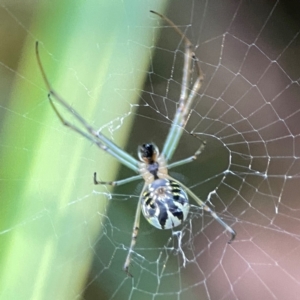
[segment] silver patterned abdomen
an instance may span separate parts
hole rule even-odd
[[[143,214],[150,224],[160,229],[170,229],[174,227],[179,226],[187,217],[189,210],[188,196],[185,192],[175,181],[166,179],[158,179],[149,184],[142,196],[142,210]]]

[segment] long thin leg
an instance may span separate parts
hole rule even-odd
[[[94,138],[87,138],[93,141],[98,140],[98,143],[96,143],[101,149],[108,152],[113,156],[119,160],[125,165],[137,173],[139,170],[138,166],[139,162],[134,158],[130,155],[125,152],[102,134],[98,132],[93,128],[82,118],[80,114],[64,101],[52,87],[47,77],[40,59],[38,48],[38,41],[36,41],[36,54],[38,65],[40,69],[43,79],[48,89],[50,95],[51,95],[75,117],[91,135]],[[55,107],[52,101],[50,102],[56,113],[59,117],[63,124],[67,126],[73,130],[79,133],[85,137],[88,137],[81,130],[74,126],[64,120]],[[107,150],[110,149],[110,151]]]
[[[171,159],[176,149],[186,124],[190,111],[191,106],[198,92],[201,87],[203,78],[198,77],[195,82],[193,86],[190,94],[186,102],[184,100],[186,99],[180,99],[178,107],[168,135],[162,153],[168,162]]]
[[[133,228],[133,230],[131,242],[128,252],[123,269],[127,274],[128,276],[133,277],[129,271],[129,268],[131,260],[131,255],[133,251],[136,241],[138,235],[140,220],[141,210],[142,200],[141,202],[142,197],[147,185],[145,184],[140,195],[138,203],[136,210],[135,218]]]
[[[195,161],[202,152],[204,149],[206,145],[206,143],[204,140],[202,144],[199,148],[193,155],[189,157],[176,162],[172,163],[166,166],[168,170],[175,167],[189,163]]]
[[[196,202],[196,203],[206,211],[210,213],[213,218],[220,224],[229,232],[231,233],[231,238],[228,242],[229,244],[235,239],[236,233],[232,228],[221,219],[220,218],[214,211],[213,212],[209,206],[208,206],[200,199],[189,189],[180,182],[170,176],[168,176],[169,179],[174,181],[182,187]]]
[[[132,169],[132,165],[127,163],[129,162],[128,161],[116,155],[114,151],[98,140],[97,137],[89,135],[74,125],[65,120],[59,112],[53,102],[49,93],[48,96],[51,106],[59,119],[62,123],[65,126],[69,128],[83,136],[87,139],[94,143],[101,149],[106,152],[115,157],[119,160],[119,162],[127,166],[131,169]],[[134,171],[136,171],[135,168]]]
[[[154,11],[149,11],[159,16],[167,22],[179,35],[184,41],[185,45],[184,65],[183,69],[182,86],[178,107],[168,135],[161,154],[165,157],[166,161],[169,161],[172,157],[176,149],[182,134],[187,121],[191,106],[198,92],[201,87],[203,79],[203,74],[201,70],[199,62],[194,53],[192,44],[190,41],[176,25],[169,19],[161,14]],[[192,87],[190,94],[188,96],[188,91],[190,79],[191,71],[191,64],[192,60],[196,63],[197,78]]]
[[[105,185],[118,186],[137,180],[142,179],[142,175],[138,175],[129,177],[121,180],[115,181],[106,182],[97,180],[97,174],[95,171],[94,176],[94,184],[97,185]]]

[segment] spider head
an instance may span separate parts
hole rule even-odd
[[[159,155],[159,150],[157,146],[153,143],[146,143],[148,144],[143,144],[143,145],[138,147],[138,156],[141,161],[146,163],[149,164],[155,163]]]

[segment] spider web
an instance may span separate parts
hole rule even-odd
[[[216,221],[193,202],[188,219],[182,227],[164,231],[157,230],[141,218],[140,230],[130,269],[133,278],[126,277],[122,270],[130,242],[135,210],[141,186],[133,183],[113,189],[92,185],[92,173],[101,168],[101,179],[106,180],[106,170],[110,168],[110,160],[106,154],[104,163],[99,157],[99,149],[61,125],[50,110],[50,126],[41,116],[42,109],[49,110],[47,99],[37,100],[35,104],[10,107],[3,97],[0,114],[9,117],[2,127],[2,133],[19,122],[40,128],[39,136],[48,131],[55,135],[56,140],[47,144],[53,151],[51,157],[40,157],[41,150],[32,145],[29,134],[23,131],[18,138],[0,141],[0,151],[14,157],[14,164],[22,164],[32,156],[38,156],[37,165],[43,165],[42,160],[50,160],[54,170],[42,169],[38,176],[28,167],[27,177],[23,178],[15,172],[2,168],[1,179],[6,198],[1,213],[3,218],[11,213],[22,216],[2,223],[1,235],[6,252],[9,245],[16,249],[15,236],[27,230],[34,235],[27,237],[28,253],[21,252],[25,257],[38,244],[39,250],[49,249],[50,240],[73,242],[81,232],[86,236],[60,257],[59,263],[38,261],[32,265],[33,274],[42,265],[44,269],[50,268],[55,276],[64,275],[71,264],[75,279],[80,272],[85,273],[85,283],[78,288],[75,281],[63,285],[71,289],[70,298],[77,299],[297,299],[300,291],[300,212],[299,195],[300,150],[299,45],[300,41],[299,6],[281,1],[267,1],[254,3],[247,1],[172,1],[166,14],[191,40],[205,76],[203,85],[189,115],[187,126],[173,159],[175,161],[192,155],[205,139],[207,147],[195,162],[173,169],[171,175],[181,181],[217,212],[219,216],[237,232],[236,240],[228,245],[229,236]],[[81,114],[94,126],[99,128],[119,145],[120,130],[134,120],[131,132],[127,137],[126,151],[134,156],[139,143],[155,142],[161,149],[173,119],[180,91],[184,49],[182,42],[170,27],[155,17],[147,15],[152,3],[146,0],[148,9],[142,16],[151,20],[152,45],[146,47],[141,40],[126,39],[128,44],[153,53],[148,71],[142,70],[137,62],[130,57],[131,69],[108,74],[97,88],[113,90],[120,103],[127,104],[123,113],[108,105],[89,119],[87,114]],[[45,46],[45,56],[51,57],[52,63],[62,64],[68,70],[70,85],[76,85],[90,101],[98,101],[74,62],[67,64]],[[24,268],[18,267],[18,279],[3,280],[3,295],[18,295],[17,285],[23,280],[27,284],[21,299],[38,298],[38,294],[31,292],[43,279],[22,274]],[[17,67],[1,57],[0,66],[7,82],[11,82],[15,76],[28,87],[33,85],[39,99],[46,89],[35,82],[32,75],[19,72]],[[0,7],[2,16],[10,20],[12,28],[19,28],[36,41],[29,24],[15,6],[9,7],[3,2]],[[23,206],[8,189],[16,190],[23,181],[32,184],[31,188],[37,196],[38,208],[26,207],[25,212],[19,213]],[[126,88],[116,85],[115,79],[133,75],[132,68],[147,76],[143,90]],[[69,156],[71,149],[65,147],[78,141],[86,146],[84,152],[74,157],[85,166],[76,174]],[[50,188],[58,182],[63,190],[65,185],[72,187],[72,192],[60,200],[59,191]],[[128,24],[128,30],[142,33],[145,27],[140,19],[135,25]],[[53,215],[57,208],[70,218],[68,223],[63,223]],[[134,174],[122,166],[115,176],[120,179]],[[68,102],[81,113],[79,98],[73,95]],[[118,3],[126,14],[130,14],[129,2]],[[43,242],[34,239],[41,228],[45,237]],[[5,96],[13,93],[3,83],[1,87]],[[66,164],[66,173],[59,173],[58,164]],[[129,103],[134,94],[138,96],[139,104]],[[100,49],[104,42],[96,38],[95,43]],[[48,296],[54,300],[54,292],[49,287]],[[104,121],[98,123],[97,118],[103,114]],[[160,37],[155,44],[157,28]],[[25,187],[20,193],[26,193]]]

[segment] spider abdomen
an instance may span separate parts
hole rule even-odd
[[[150,184],[148,186],[142,196],[142,210],[143,214],[150,224],[154,226],[159,229],[170,229],[180,225],[184,221],[186,220],[189,210],[188,196],[185,192],[175,181],[163,178],[155,180]]]

